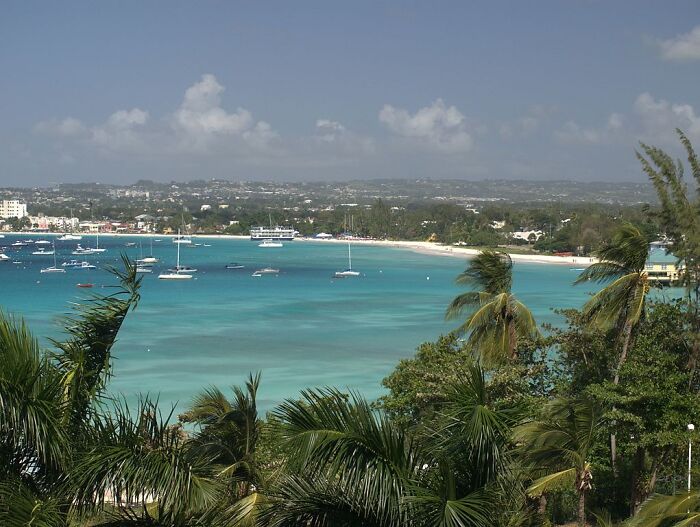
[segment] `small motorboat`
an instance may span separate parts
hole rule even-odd
[[[78,282],[77,287],[82,288],[90,288],[94,287],[94,284],[90,283],[79,283]]]
[[[257,277],[265,275],[275,275],[279,274],[280,270],[270,267],[264,267],[266,268],[259,269],[255,271],[252,275],[252,276]]]

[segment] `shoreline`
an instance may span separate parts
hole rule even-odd
[[[478,254],[481,250],[455,246],[444,245],[431,242],[396,240],[339,239],[321,239],[300,237],[295,239],[294,243],[316,243],[343,244],[350,243],[358,245],[398,248],[421,254],[445,257],[469,258]],[[595,257],[567,256],[556,256],[550,255],[510,253],[506,251],[514,262],[535,263],[562,265],[574,265],[580,267],[587,267],[598,261]],[[125,233],[100,233],[100,236],[113,238],[128,237],[161,238],[175,238],[177,234]],[[192,237],[203,239],[220,239],[249,240],[251,236],[245,235],[211,234],[197,234]],[[63,233],[4,232],[2,234],[17,236],[58,236]],[[78,233],[82,236],[95,237],[96,233]]]

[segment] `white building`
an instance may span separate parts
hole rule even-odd
[[[0,218],[22,218],[28,215],[27,211],[27,207],[26,203],[22,203],[18,200],[2,200],[0,203]]]
[[[531,241],[531,237],[536,241],[542,236],[544,235],[544,232],[540,230],[532,230],[528,231],[514,231],[510,233],[511,237],[515,239],[518,239],[526,241]]]

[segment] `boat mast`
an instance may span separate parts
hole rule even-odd
[[[348,240],[348,254],[349,266],[349,270],[353,269],[352,268],[351,257],[351,252],[350,243]]]
[[[176,268],[176,272],[179,272],[180,264],[180,243],[177,243],[177,251]],[[180,236],[180,229],[178,229],[178,239]]]

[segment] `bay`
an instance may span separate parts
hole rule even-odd
[[[381,379],[391,372],[400,359],[412,356],[420,343],[434,340],[457,326],[457,321],[444,321],[444,308],[460,290],[453,278],[466,267],[467,259],[415,253],[405,249],[376,246],[353,245],[353,266],[363,274],[358,278],[332,279],[333,272],[347,267],[347,247],[342,244],[300,241],[286,242],[283,248],[262,249],[250,240],[195,238],[200,247],[181,247],[181,263],[199,269],[191,281],[158,281],[157,273],[175,264],[176,247],[168,237],[154,238],[153,255],[161,259],[152,273],[144,275],[139,307],[128,316],[113,351],[114,373],[109,389],[133,402],[138,394],[158,396],[161,403],[181,411],[200,389],[213,384],[223,389],[242,382],[249,372],[262,371],[259,404],[263,411],[309,387],[329,386],[357,390],[371,399],[382,394]],[[101,286],[115,283],[104,266],[119,265],[121,252],[137,259],[141,242],[144,254],[150,254],[150,241],[144,237],[100,237],[100,246],[108,248],[105,253],[82,257],[70,255],[77,242],[56,242],[58,264],[69,259],[85,259],[98,266],[98,270],[69,270],[64,274],[40,274],[40,269],[54,264],[52,257],[31,255],[32,245],[6,252],[20,264],[0,263],[0,306],[4,311],[23,317],[46,346],[48,337],[60,338],[60,316],[89,291],[109,292]],[[539,324],[562,322],[552,309],[580,308],[595,285],[571,286],[578,273],[567,265],[514,263],[514,292],[533,312]],[[251,277],[253,271],[266,265],[281,269],[278,276]],[[94,282],[95,289],[86,290],[75,287],[78,282]],[[245,265],[240,271],[224,268],[231,261]],[[21,238],[7,235],[0,243],[6,246]],[[94,237],[84,236],[82,246],[94,246]]]

